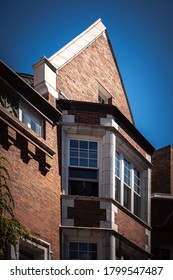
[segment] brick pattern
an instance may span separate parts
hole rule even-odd
[[[98,113],[94,112],[81,112],[77,111],[69,110],[69,114],[71,115],[75,115],[75,121],[76,123],[80,123],[91,124],[100,125],[100,118],[105,118],[106,116],[107,115],[102,113],[96,112]]]
[[[101,220],[104,221],[106,220],[106,210],[104,209],[100,209],[100,203],[99,201],[75,200],[74,203],[74,207],[68,207],[68,219],[74,219],[74,226],[89,227],[100,227],[100,222]]]
[[[126,213],[119,209],[117,214],[115,214],[115,224],[117,224],[118,228],[118,233],[126,238],[135,244],[142,249],[146,250],[145,249],[145,245],[148,245],[148,237],[145,233],[145,227],[143,226],[131,217]]]
[[[40,141],[40,137],[36,135],[28,128],[23,124],[21,124],[21,131],[16,131],[16,127],[11,125],[10,128],[2,119],[0,123],[1,126],[0,131],[0,154],[8,159],[9,165],[6,166],[9,172],[11,179],[10,185],[12,193],[14,197],[15,205],[15,212],[18,218],[33,235],[51,244],[51,249],[53,252],[52,259],[60,259],[59,244],[60,205],[60,198],[61,182],[59,174],[57,139],[57,127],[52,128],[52,126],[47,122],[45,126],[46,132],[46,141],[42,139],[48,146],[53,147],[56,152],[52,158],[45,154],[37,142],[30,143],[25,135],[25,131],[35,135],[35,139]],[[14,122],[20,122],[17,118],[13,117]],[[45,165],[49,169],[45,169]],[[8,112],[6,114],[10,116]]]
[[[98,39],[59,70],[57,78],[57,91],[62,90],[69,99],[73,100],[94,102],[98,102],[98,85],[99,83],[109,92],[112,97],[112,104],[118,107],[119,110],[132,122],[132,118],[130,110],[128,104],[127,99],[125,94],[117,67],[108,43],[104,36],[100,36]]]

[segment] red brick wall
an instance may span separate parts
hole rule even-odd
[[[45,153],[38,144],[28,142],[28,138],[25,135],[25,131],[28,131],[35,136],[39,140],[40,138],[17,119],[12,117],[15,121],[17,123],[21,124],[21,130],[17,131],[14,125],[11,129],[11,135],[15,137],[13,138],[11,144],[8,144],[8,127],[2,119],[0,122],[0,154],[7,158],[10,164],[7,167],[11,178],[11,182],[10,186],[15,200],[15,213],[20,220],[29,231],[37,237],[51,244],[51,249],[53,252],[52,259],[59,259],[59,235],[60,213],[60,188],[61,190],[58,164],[57,141],[57,128],[48,123],[46,123],[46,136],[48,132],[50,137],[46,137],[46,140],[42,139],[44,143],[53,148],[56,152],[52,159],[46,156]],[[46,173],[45,164],[46,162],[53,166]],[[12,116],[11,114],[7,112],[8,116]],[[31,158],[28,157],[29,154]]]
[[[121,210],[119,208],[117,214],[115,214],[115,224],[119,225],[118,226],[118,233],[126,238],[141,248],[145,250],[145,245],[148,245],[148,237],[145,233],[145,227],[139,223],[127,214]]]
[[[173,167],[171,171],[171,153],[172,155],[171,149],[172,151],[171,146],[166,146],[168,147],[165,147],[155,151],[152,157],[152,162],[153,166],[152,171],[152,192],[163,193],[170,193],[171,191],[171,178],[173,170]]]
[[[132,122],[132,119],[125,94],[122,85],[118,70],[113,57],[108,43],[106,39],[102,36],[89,46],[82,52],[69,62],[63,67],[59,70],[57,78],[57,89],[65,93],[68,98],[74,100],[96,102],[98,101],[98,82],[112,95],[112,104],[117,106],[120,111]]]

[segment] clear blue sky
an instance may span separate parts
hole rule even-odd
[[[0,21],[1,25],[0,34],[0,58],[15,71],[18,72],[33,74],[32,64],[38,61],[43,55],[49,57],[78,35],[99,18],[101,18],[107,29],[114,51],[128,97],[135,122],[137,128],[144,136],[156,149],[168,145],[173,145],[173,31],[173,0],[108,0],[104,1],[98,0],[50,0],[46,1],[40,0],[29,1],[19,0],[12,1],[8,0],[1,1],[0,16]]]

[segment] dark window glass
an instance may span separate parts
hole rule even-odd
[[[90,243],[70,242],[69,245],[69,259],[89,260],[96,260],[97,258],[97,244],[95,243]]]
[[[134,193],[134,214],[139,217],[140,217],[141,213],[141,210],[140,212],[141,208],[141,197],[138,195]]]
[[[130,210],[131,208],[131,192],[130,188],[125,185],[124,186],[124,206],[128,209]]]
[[[120,185],[120,179],[116,177],[115,180],[115,198],[119,203],[120,201],[120,196],[121,192]]]

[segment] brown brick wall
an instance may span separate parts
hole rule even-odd
[[[171,178],[173,171],[173,167],[171,171],[171,161],[173,161],[173,159],[171,159],[172,151],[172,150],[171,146],[166,146],[168,147],[165,147],[155,151],[152,157],[152,162],[153,166],[152,171],[152,192],[163,193],[171,193]]]
[[[74,202],[74,207],[68,207],[68,219],[74,219],[74,226],[89,227],[100,227],[100,222],[101,220],[105,221],[106,219],[106,210],[104,209],[100,209],[100,202],[98,201],[77,200],[76,200]]]
[[[78,123],[93,124],[100,125],[100,118],[105,118],[106,116],[107,115],[102,113],[96,112],[86,112],[74,111],[70,110],[67,112],[71,115],[75,115],[75,122]]]
[[[148,237],[145,233],[145,227],[139,223],[127,214],[120,209],[118,209],[118,213],[116,214],[115,215],[115,224],[119,225],[118,226],[118,233],[126,238],[141,248],[145,250],[145,245],[148,245]]]
[[[36,139],[41,140],[35,134],[23,124],[21,124],[21,131],[17,130],[13,125],[9,130],[7,123],[2,120],[0,122],[0,154],[7,158],[10,164],[7,166],[11,179],[11,188],[15,202],[15,212],[17,216],[29,231],[37,237],[51,244],[51,249],[53,252],[52,259],[59,259],[59,235],[60,213],[60,181],[58,165],[57,142],[57,134],[56,127],[52,128],[50,124],[46,123],[46,128],[49,135],[43,142],[53,147],[56,153],[51,160],[50,155],[46,154],[37,143],[27,141],[29,137],[25,137],[25,130],[36,136]],[[13,117],[17,124],[21,122]],[[11,135],[11,139],[9,143],[9,133]]]
[[[96,41],[86,48],[83,52],[78,55],[59,70],[57,78],[57,89],[65,93],[68,98],[74,100],[94,102],[98,102],[98,82],[112,95],[112,104],[118,107],[118,108],[132,123],[132,119],[125,94],[122,85],[118,70],[113,57],[108,43],[106,39],[101,35]]]

